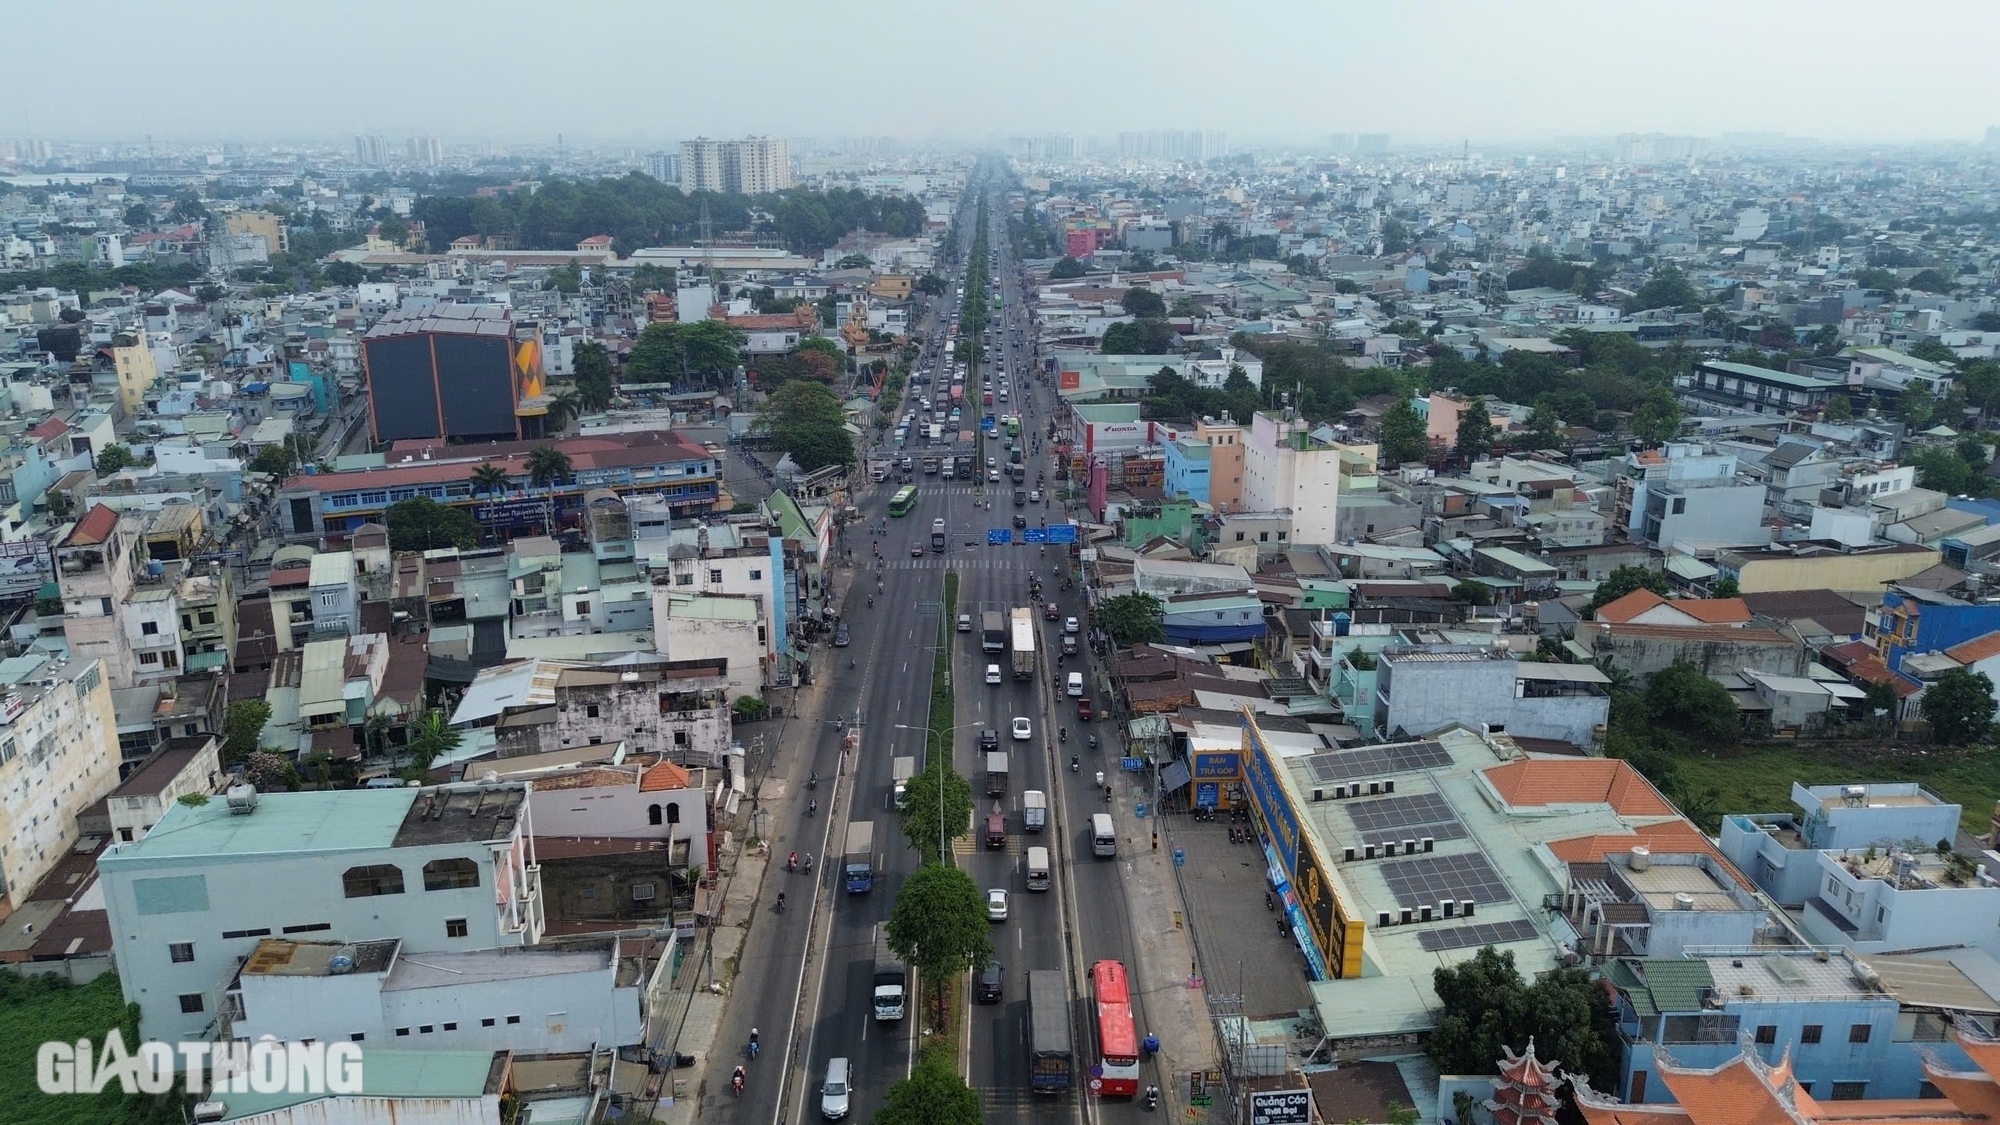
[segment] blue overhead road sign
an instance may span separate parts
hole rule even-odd
[[[1010,529],[1002,528],[992,528],[987,531],[987,545],[1009,545],[1012,541],[1012,534]]]
[[[1072,544],[1076,542],[1076,527],[1072,522],[1048,526],[1046,533],[1046,541],[1051,543],[1066,544]]]
[[[1023,543],[1043,543],[1048,541],[1048,530],[1030,527],[1023,530]]]

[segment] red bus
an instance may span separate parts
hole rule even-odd
[[[1097,1092],[1104,1096],[1137,1096],[1139,1075],[1138,1042],[1132,1015],[1127,972],[1123,964],[1114,960],[1100,960],[1091,969],[1092,998],[1094,1003],[1099,1058]]]

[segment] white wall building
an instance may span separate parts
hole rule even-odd
[[[100,662],[92,659],[53,660],[41,654],[0,661],[0,770],[0,895],[17,908],[37,883],[64,855],[77,836],[77,815],[117,786],[120,755],[110,688]]]
[[[268,936],[347,942],[399,938],[405,953],[486,950],[532,945],[542,938],[544,919],[525,786],[502,784],[264,794],[246,810],[235,801],[217,799],[199,807],[173,805],[143,840],[113,844],[98,865],[125,999],[140,1006],[142,1033],[148,1038],[179,1040],[215,1037],[237,966]]]

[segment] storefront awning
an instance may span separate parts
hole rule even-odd
[[[1165,766],[1161,772],[1161,784],[1163,792],[1172,792],[1188,785],[1191,780],[1190,770],[1185,762],[1176,760]]]

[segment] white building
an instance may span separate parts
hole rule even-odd
[[[17,908],[37,883],[64,855],[77,836],[77,815],[117,786],[120,752],[110,688],[100,662],[92,659],[55,660],[40,654],[12,658],[0,663],[0,795],[0,895]]]
[[[1376,475],[1376,446],[1351,445],[1314,436],[1307,422],[1260,411],[1254,418],[1244,449],[1243,509],[1250,512],[1289,512],[1291,523],[1290,543],[1324,544],[1337,542],[1337,510],[1341,491],[1373,489]]]
[[[525,786],[501,784],[265,794],[247,803],[216,798],[201,806],[173,805],[143,840],[114,843],[98,864],[125,1000],[140,1005],[141,1031],[148,1039],[209,1039],[224,1031],[224,1000],[242,963],[266,937],[345,942],[400,939],[404,953],[492,950],[533,945],[543,936],[544,915]]]
[[[743,695],[758,694],[765,688],[771,632],[758,600],[746,596],[685,593],[670,586],[654,585],[652,594],[656,650],[671,660],[726,660],[726,697],[731,704]]]
[[[391,939],[352,943],[265,938],[256,943],[227,998],[232,1038],[255,1040],[267,1035],[283,1041],[360,1042],[365,1052],[378,1046],[564,1053],[638,1044],[642,1038],[640,971],[635,959],[625,956],[617,939],[539,949],[433,950],[405,957],[403,941]]]

